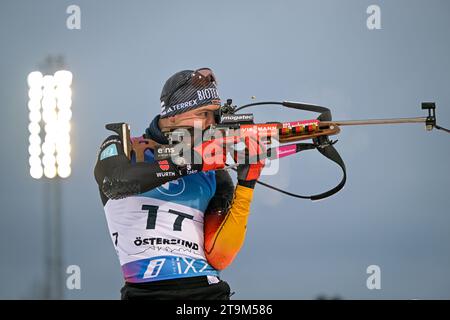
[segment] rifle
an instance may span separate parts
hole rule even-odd
[[[334,145],[338,140],[333,141],[329,137],[339,134],[341,126],[373,125],[392,124],[423,123],[428,132],[435,128],[450,134],[450,130],[436,124],[435,102],[422,102],[422,110],[428,110],[428,115],[424,117],[355,120],[337,121],[333,120],[330,109],[317,105],[298,102],[285,101],[281,102],[257,102],[238,107],[232,104],[232,99],[227,99],[226,103],[217,110],[215,114],[216,124],[209,127],[210,132],[217,130],[225,131],[238,129],[242,132],[252,131],[255,135],[263,134],[267,137],[270,144],[270,137],[276,137],[281,145],[268,149],[266,157],[273,159],[279,159],[305,150],[316,149],[323,155],[338,165],[343,173],[341,181],[334,188],[319,194],[305,196],[289,192],[258,180],[257,183],[274,190],[295,198],[309,199],[314,201],[323,199],[336,193],[344,187],[347,178],[345,164]],[[254,123],[254,116],[250,113],[236,113],[242,109],[261,105],[280,105],[284,107],[300,110],[321,113],[316,119],[284,122]],[[128,124],[123,123],[107,124],[106,129],[116,132],[124,140],[124,152],[130,160],[133,149],[130,140],[130,129]],[[172,146],[174,131],[164,132]],[[312,139],[313,143],[293,143],[293,142]],[[225,168],[235,170],[236,165],[232,165]],[[142,151],[143,145],[138,147]]]

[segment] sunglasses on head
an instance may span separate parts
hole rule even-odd
[[[190,79],[193,83],[195,85],[206,85],[212,83],[218,84],[215,76],[212,70],[208,68],[202,68],[197,70],[192,73]]]

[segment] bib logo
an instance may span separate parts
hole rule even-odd
[[[185,183],[183,179],[179,179],[177,180],[171,181],[164,184],[159,187],[156,188],[159,192],[165,195],[170,196],[175,196],[179,195],[184,192],[185,188]]]

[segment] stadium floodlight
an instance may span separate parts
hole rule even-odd
[[[57,176],[64,178],[70,177],[71,171],[71,159],[70,154],[71,150],[70,139],[70,134],[72,113],[71,109],[72,101],[72,93],[71,86],[73,77],[71,72],[66,70],[60,70],[51,75],[44,75],[38,71],[33,71],[28,75],[27,80],[29,88],[28,95],[29,123],[28,127],[30,135],[29,138],[29,153],[30,175],[37,180],[44,176],[51,179]],[[43,125],[43,131],[41,125]]]

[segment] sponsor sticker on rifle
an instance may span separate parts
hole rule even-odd
[[[253,122],[253,114],[233,114],[231,115],[222,115],[221,118],[221,123],[249,123]]]

